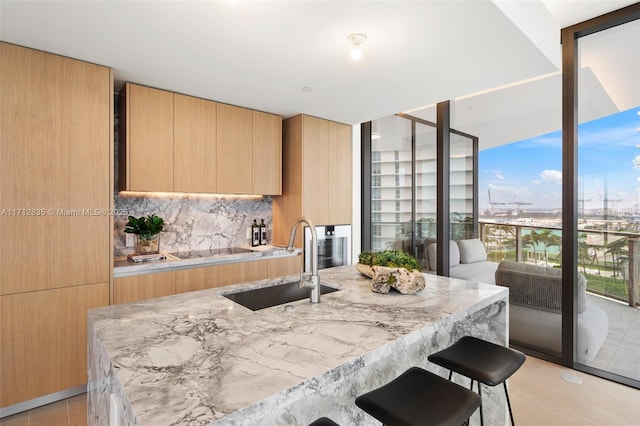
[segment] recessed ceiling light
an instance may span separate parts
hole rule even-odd
[[[361,45],[367,40],[367,36],[362,33],[353,33],[348,36],[347,39],[352,45],[351,56],[352,60],[357,61],[361,59],[363,55]]]
[[[306,86],[302,88],[303,91],[309,93],[313,91],[312,87],[308,86]]]

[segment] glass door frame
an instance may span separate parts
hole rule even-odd
[[[575,362],[575,353],[577,321],[577,306],[578,250],[578,75],[579,68],[578,55],[578,41],[582,37],[640,19],[640,2],[624,8],[563,29],[561,31],[562,53],[562,178],[563,197],[562,204],[562,265],[570,265],[562,268],[562,355],[560,361],[562,365],[637,388],[639,384],[635,380]]]

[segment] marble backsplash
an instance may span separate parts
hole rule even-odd
[[[272,212],[272,198],[268,196],[232,196],[197,194],[143,194],[115,193],[115,203],[114,230],[114,256],[123,256],[133,252],[133,248],[126,247],[126,236],[124,230],[129,215],[137,217],[154,213],[165,220],[165,229],[160,235],[160,252],[169,252],[244,246],[251,245],[246,233],[255,218],[259,224],[262,218],[267,226],[267,241],[271,242]]]

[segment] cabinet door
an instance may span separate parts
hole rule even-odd
[[[267,262],[263,260],[258,261],[242,262],[176,271],[176,289],[178,293],[201,290],[263,279],[267,278]]]
[[[112,254],[110,218],[108,214],[112,193],[110,160],[113,154],[110,124],[112,94],[109,69],[91,64],[0,42],[0,191],[0,209],[3,213],[0,222],[0,294],[7,294],[109,281]]]
[[[125,167],[126,173],[126,182],[119,182],[125,185],[123,189],[134,191],[155,191],[168,192],[173,191],[173,164],[174,160],[173,149],[173,93],[127,83],[125,88],[126,104],[126,149]],[[123,167],[123,163],[118,166]]]
[[[329,121],[304,115],[303,120],[303,154],[302,185],[303,202],[302,214],[310,219],[316,225],[324,225],[329,224],[329,195],[330,191],[328,178],[329,174],[329,148],[328,144],[329,134]]]
[[[288,275],[292,275],[299,274],[303,265],[303,259],[301,255],[293,256],[271,259],[267,259],[268,274],[268,278],[276,278]]]
[[[253,111],[253,193],[263,195],[277,195],[282,193],[282,122],[281,117],[276,115]]]
[[[0,296],[0,346],[2,353],[0,360],[0,408],[87,383],[87,310],[108,305],[109,299],[109,283],[104,283]]]
[[[254,281],[267,278],[267,262],[263,260],[257,261],[243,262],[218,266],[219,270],[219,282],[221,286]]]
[[[215,102],[174,93],[174,190],[178,192],[198,192],[213,193],[217,192],[216,159],[217,155],[216,136],[217,105]]]
[[[329,168],[328,185],[330,189],[329,198],[329,219],[327,224],[351,224],[352,218],[352,139],[351,126],[346,125],[334,122],[329,122],[329,154],[330,156],[328,164]]]
[[[171,272],[155,273],[118,278],[114,278],[113,304],[129,303],[147,299],[172,295],[176,293],[175,282],[175,274],[172,270]]]
[[[247,109],[224,104],[217,104],[217,185],[219,193],[244,194],[252,194],[253,170],[252,111]]]

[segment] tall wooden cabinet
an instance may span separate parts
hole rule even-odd
[[[305,115],[299,115],[283,121],[283,186],[282,195],[273,198],[273,239],[275,244],[287,244],[291,227],[298,216],[305,216],[312,220],[315,225],[328,225],[351,224],[352,204],[352,142],[351,126]],[[299,248],[302,244],[301,232],[298,232],[296,244]]]
[[[0,42],[0,365],[0,408],[86,383],[86,326],[88,309],[109,304],[109,284],[112,273],[112,218],[109,211],[112,207],[113,157],[113,83],[108,68]]]

